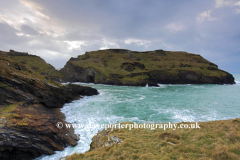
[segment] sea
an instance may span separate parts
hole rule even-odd
[[[159,87],[149,87],[146,83],[146,87],[132,87],[82,83],[74,83],[81,85],[96,88],[100,94],[93,96],[84,96],[84,98],[72,102],[65,105],[61,110],[66,115],[66,121],[78,126],[74,129],[76,134],[80,134],[80,140],[77,146],[73,147],[69,146],[64,149],[64,151],[56,151],[56,154],[50,155],[44,155],[36,159],[39,160],[56,160],[74,153],[83,153],[89,150],[92,137],[107,124],[119,123],[128,121],[140,124],[145,123],[167,123],[188,122],[207,121],[222,120],[240,118],[240,74],[233,74],[236,84],[232,85],[215,85],[217,84],[194,85],[190,84],[186,85],[171,85],[159,84]]]

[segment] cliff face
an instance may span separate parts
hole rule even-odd
[[[40,74],[46,78],[46,79],[53,80],[58,82],[62,82],[61,78],[64,76],[50,64],[46,63],[41,57],[34,55],[29,54],[26,52],[19,52],[12,50],[11,50],[8,52],[0,51],[1,54],[5,55],[6,60],[7,59],[16,61],[22,64],[28,68]]]
[[[74,134],[74,129],[68,129],[64,127],[60,129],[55,126],[59,122],[65,123],[65,116],[61,113],[59,108],[63,106],[67,102],[80,98],[80,95],[94,95],[98,94],[97,90],[89,87],[84,87],[71,84],[64,86],[58,83],[45,79],[41,74],[37,73],[18,62],[11,59],[5,54],[0,54],[0,134],[0,159],[32,159],[44,154],[52,154],[58,150],[63,150],[68,145],[75,146],[79,137]]]
[[[173,52],[160,50],[144,52],[139,52],[122,49],[106,49],[108,50],[103,50],[88,52],[75,58],[71,58],[60,72],[62,72],[64,76],[63,80],[71,82],[85,82],[107,84],[131,86],[145,86],[147,83],[151,86],[157,86],[157,83],[166,84],[235,84],[234,79],[232,75],[219,69],[218,66],[208,61],[199,55],[182,52]]]

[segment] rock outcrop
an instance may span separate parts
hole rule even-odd
[[[60,112],[60,108],[67,102],[81,98],[81,95],[97,95],[98,91],[95,89],[72,84],[64,85],[46,79],[41,75],[28,68],[24,65],[10,58],[4,54],[0,54],[0,134],[0,159],[13,159],[26,160],[35,158],[43,154],[52,154],[58,150],[63,150],[68,145],[74,146],[77,145],[77,140],[79,140],[79,136],[75,135],[73,128],[57,128],[58,122],[65,123],[65,116]]]
[[[147,84],[150,86],[157,86],[158,83],[163,84],[234,84],[234,77],[230,74],[219,69],[217,65],[210,62],[199,55],[182,52],[174,52],[159,50],[144,52],[139,52],[122,49],[106,49],[108,50],[103,50],[88,52],[75,58],[71,58],[60,71],[64,76],[62,81],[71,82],[81,82],[106,84],[132,86],[144,86]]]
[[[95,135],[92,139],[92,141],[90,145],[90,150],[92,150],[98,148],[112,146],[114,144],[119,144],[124,142],[119,138],[118,137],[115,133],[115,132],[120,130],[120,128],[106,128],[108,129],[103,129],[103,130],[98,132],[97,135]]]

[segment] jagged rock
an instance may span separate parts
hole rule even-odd
[[[69,145],[73,146],[77,145],[77,141],[80,139],[74,133],[73,128],[67,129],[64,126],[62,129],[58,129],[55,125],[59,122],[66,123],[64,119],[64,115],[58,110],[60,109],[54,110],[44,106],[40,104],[35,104],[24,106],[22,104],[18,104],[15,110],[12,112],[13,116],[10,120],[10,118],[1,124],[7,123],[7,125],[2,125],[0,128],[0,158],[5,159],[23,159],[21,160],[33,159],[43,154],[53,154],[57,150],[62,150]],[[0,115],[3,116],[9,116],[7,115]]]
[[[100,93],[95,89],[90,87],[82,86],[73,84],[69,83],[71,84],[66,85],[66,87],[70,93],[71,94],[74,96],[85,95],[90,96],[94,95],[98,95]]]
[[[123,141],[115,135],[114,136],[114,131],[121,129],[119,128],[108,128],[107,130],[103,129],[103,130],[98,132],[97,135],[95,135],[92,139],[92,141],[90,145],[90,150],[92,150],[96,148],[105,147],[106,147],[110,146],[114,144],[118,144],[123,143]]]
[[[59,108],[63,106],[65,102],[70,102],[73,100],[81,98],[81,95],[94,95],[99,94],[97,90],[90,87],[85,87],[73,84],[69,84],[65,86],[58,83],[47,80],[41,75],[29,69],[20,63],[7,58],[6,55],[0,54],[0,68],[1,66],[0,75],[0,159],[23,160],[33,159],[43,154],[52,154],[56,151],[63,150],[67,145],[76,146],[79,138],[74,132],[73,128],[68,128],[64,127],[65,122],[65,116],[61,113]],[[58,128],[58,122],[60,122],[63,128]]]

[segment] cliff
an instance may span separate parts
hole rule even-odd
[[[122,49],[106,49],[108,50],[103,50],[88,52],[75,58],[71,58],[60,71],[64,76],[62,81],[77,82],[82,82],[118,85],[133,86],[144,86],[147,84],[150,86],[157,86],[158,83],[163,84],[235,84],[234,79],[232,75],[222,70],[218,69],[218,66],[198,55],[185,52],[175,52],[159,50],[143,52],[139,52]]]
[[[58,129],[55,125],[59,122],[65,123],[65,116],[60,112],[60,108],[67,102],[81,98],[81,95],[94,95],[98,94],[97,90],[89,87],[84,87],[77,85],[71,84],[64,86],[59,83],[48,80],[40,74],[15,60],[10,58],[7,54],[2,53],[0,56],[0,159],[22,159],[26,160],[35,158],[43,154],[52,154],[58,150],[63,150],[67,145],[76,146],[80,136],[75,135],[73,129],[68,129],[64,127],[62,129]]]
[[[53,80],[58,82],[62,82],[62,79],[63,75],[50,64],[46,63],[45,60],[38,56],[29,54],[26,52],[20,52],[12,50],[11,50],[8,52],[0,51],[0,52],[3,56],[4,54],[6,59],[13,60],[18,62],[22,64],[28,68],[40,74],[46,78],[46,79]]]

